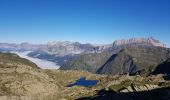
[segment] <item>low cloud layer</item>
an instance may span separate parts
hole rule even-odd
[[[14,53],[18,55],[23,58],[25,58],[35,63],[36,65],[37,63],[37,66],[41,67],[39,68],[48,69],[59,69],[60,66],[53,62],[41,59],[30,57],[29,58],[28,53],[32,52],[30,51],[19,52],[17,51],[12,51],[12,53]]]

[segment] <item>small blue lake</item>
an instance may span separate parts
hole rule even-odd
[[[81,77],[80,79],[76,80],[76,82],[72,84],[67,85],[67,87],[78,86],[91,87],[97,84],[98,82],[98,80],[86,80],[86,77]]]

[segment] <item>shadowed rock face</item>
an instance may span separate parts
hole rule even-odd
[[[170,98],[169,92],[170,94],[170,88],[158,88],[160,89],[156,89],[150,90],[137,92],[133,91],[135,92],[118,93],[111,90],[102,90],[98,91],[98,93],[94,96],[89,97],[85,97],[77,99],[78,100],[169,100]]]
[[[114,54],[113,56],[109,58],[109,60],[99,69],[98,69],[97,73],[102,74],[124,74],[128,73],[133,74],[136,72],[136,65],[135,65],[131,56],[124,54],[126,55],[121,55],[123,56],[119,59],[118,57],[120,56],[118,54]]]
[[[154,72],[152,73],[155,74],[170,74],[170,57],[169,59],[157,66]]]
[[[86,70],[90,72],[96,73],[96,72],[110,57],[113,53],[114,52],[104,52],[100,53],[94,53],[81,55],[75,59],[72,60],[67,62],[61,67],[59,68],[62,70]]]

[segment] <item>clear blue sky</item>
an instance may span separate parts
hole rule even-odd
[[[13,42],[18,43],[22,42],[39,43],[45,43],[49,41],[78,41],[84,43],[90,42],[91,43],[99,43],[101,44],[110,43],[117,39],[136,37],[148,37],[152,36],[166,43],[170,48],[170,0],[0,0],[0,42]]]

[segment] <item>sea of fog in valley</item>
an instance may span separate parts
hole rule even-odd
[[[25,58],[33,62],[39,67],[45,69],[59,69],[60,66],[53,62],[41,59],[30,57],[29,58],[28,54],[33,51],[11,51],[11,53],[14,53],[18,55],[23,58]]]

